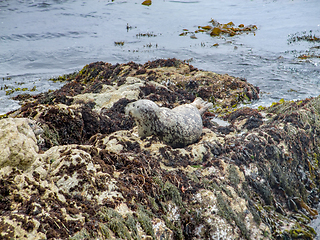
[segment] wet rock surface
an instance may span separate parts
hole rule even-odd
[[[315,209],[319,201],[319,161],[320,101],[319,97],[300,101],[279,103],[261,112],[248,108],[236,108],[238,104],[258,98],[258,89],[242,79],[199,70],[176,59],[150,61],[144,65],[133,63],[112,65],[107,63],[99,62],[87,65],[80,72],[66,76],[67,82],[61,89],[34,96],[18,96],[23,105],[19,110],[9,113],[9,117],[0,120],[0,144],[6,145],[6,154],[0,155],[0,238],[5,239],[254,239],[313,239],[317,233],[307,224],[319,214]],[[155,135],[140,139],[133,119],[125,115],[125,107],[130,103],[139,99],[149,99],[161,106],[172,108],[193,101],[197,96],[214,103],[214,109],[202,116],[204,128],[200,140],[183,148],[174,148],[161,142]],[[230,123],[226,126],[219,126],[211,120],[216,114]]]

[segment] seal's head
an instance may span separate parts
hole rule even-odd
[[[137,117],[138,119],[142,117],[141,115],[144,114],[149,114],[158,111],[159,108],[157,104],[149,100],[143,99],[144,100],[139,100],[128,104],[125,109],[125,114],[128,115],[129,115],[136,119]]]
[[[128,104],[125,109],[125,114],[130,116],[133,117],[138,127],[138,132],[140,137],[146,137],[151,135],[155,133],[154,128],[154,124],[158,118],[159,108],[157,104],[149,100],[143,99],[144,100],[139,100]]]

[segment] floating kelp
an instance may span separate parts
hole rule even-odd
[[[142,46],[145,47],[150,48],[154,47],[157,48],[158,46],[158,44],[154,44],[154,45],[151,43],[147,44]]]
[[[117,47],[117,44],[119,46],[123,46],[124,45],[124,41],[117,41],[119,42],[115,41],[114,43]]]
[[[309,34],[306,34],[306,32],[300,33],[296,33],[292,35],[291,34],[288,40],[288,43],[291,44],[295,43],[296,42],[302,41],[313,42],[320,42],[320,37],[315,35],[316,34],[312,34],[312,30],[310,30]]]
[[[31,89],[24,87],[26,88],[19,88],[21,87],[13,88],[9,86],[5,85],[3,86],[5,87],[1,87],[0,90],[5,90],[6,94],[6,95],[10,95],[18,91],[30,91],[32,92],[36,91],[36,86],[32,87],[34,88],[29,88]]]
[[[3,77],[2,79],[3,81],[6,80],[11,80],[11,77]]]
[[[136,37],[156,37],[157,35],[151,32],[152,33],[140,33],[136,34]]]
[[[297,57],[300,59],[304,59],[315,58],[320,58],[320,55],[310,54],[303,54]]]
[[[245,33],[253,32],[258,29],[256,25],[252,25],[244,26],[244,24],[239,24],[237,27],[233,22],[225,23],[227,24],[222,24],[212,19],[211,22],[210,20],[211,25],[202,26],[198,26],[198,30],[191,32],[186,29],[183,29],[184,32],[180,34],[180,36],[184,36],[189,34],[193,34],[201,32],[206,32],[210,34],[210,36],[221,36],[219,35],[233,36]]]
[[[58,82],[64,82],[72,80],[76,75],[79,72],[73,72],[75,73],[66,74],[56,77],[48,79],[49,81]]]
[[[151,0],[146,0],[142,2],[142,5],[149,6],[153,3],[152,2]]]
[[[298,33],[296,33],[292,35],[288,38],[288,44],[294,44],[294,43],[303,41],[312,44],[312,47],[308,50],[303,53],[299,53],[301,54],[296,58],[303,60],[309,59],[314,58],[312,59],[319,58],[320,58],[320,54],[319,52],[320,46],[314,46],[314,43],[319,43],[320,41],[320,37],[313,34],[312,30],[311,29],[308,35],[306,32]]]

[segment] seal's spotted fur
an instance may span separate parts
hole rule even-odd
[[[201,115],[213,104],[207,103],[200,98],[196,98],[193,103],[179,106],[173,109],[169,109],[164,107],[160,107],[155,103],[149,100],[141,100],[128,104],[126,108],[126,114],[131,116],[135,119],[138,129],[139,136],[142,138],[153,135],[157,135],[162,141],[174,147],[182,147],[195,142],[200,138],[203,128]]]

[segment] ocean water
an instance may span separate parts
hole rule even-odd
[[[314,35],[320,37],[320,0],[232,0],[222,1],[208,0],[198,1],[187,0],[181,1],[153,0],[150,6],[141,5],[141,1],[95,0],[0,0],[0,115],[19,107],[18,103],[10,98],[21,93],[37,93],[61,87],[62,83],[54,83],[47,79],[79,70],[86,64],[96,61],[103,61],[113,63],[125,63],[131,61],[142,63],[160,58],[176,58],[188,61],[197,68],[244,78],[249,82],[259,87],[261,91],[261,99],[252,104],[253,108],[260,105],[267,106],[280,99],[293,100],[320,95],[320,54],[320,41],[291,41],[296,36]],[[186,36],[178,36],[185,29],[195,31],[200,26],[208,25],[211,18],[223,24],[231,21],[236,25],[242,24],[247,25],[254,24],[259,28],[253,33],[238,35],[231,37],[226,36],[212,37],[206,33],[195,33],[196,39]],[[317,56],[301,60],[297,56],[307,54]],[[114,42],[123,42],[123,45],[118,45]]]

